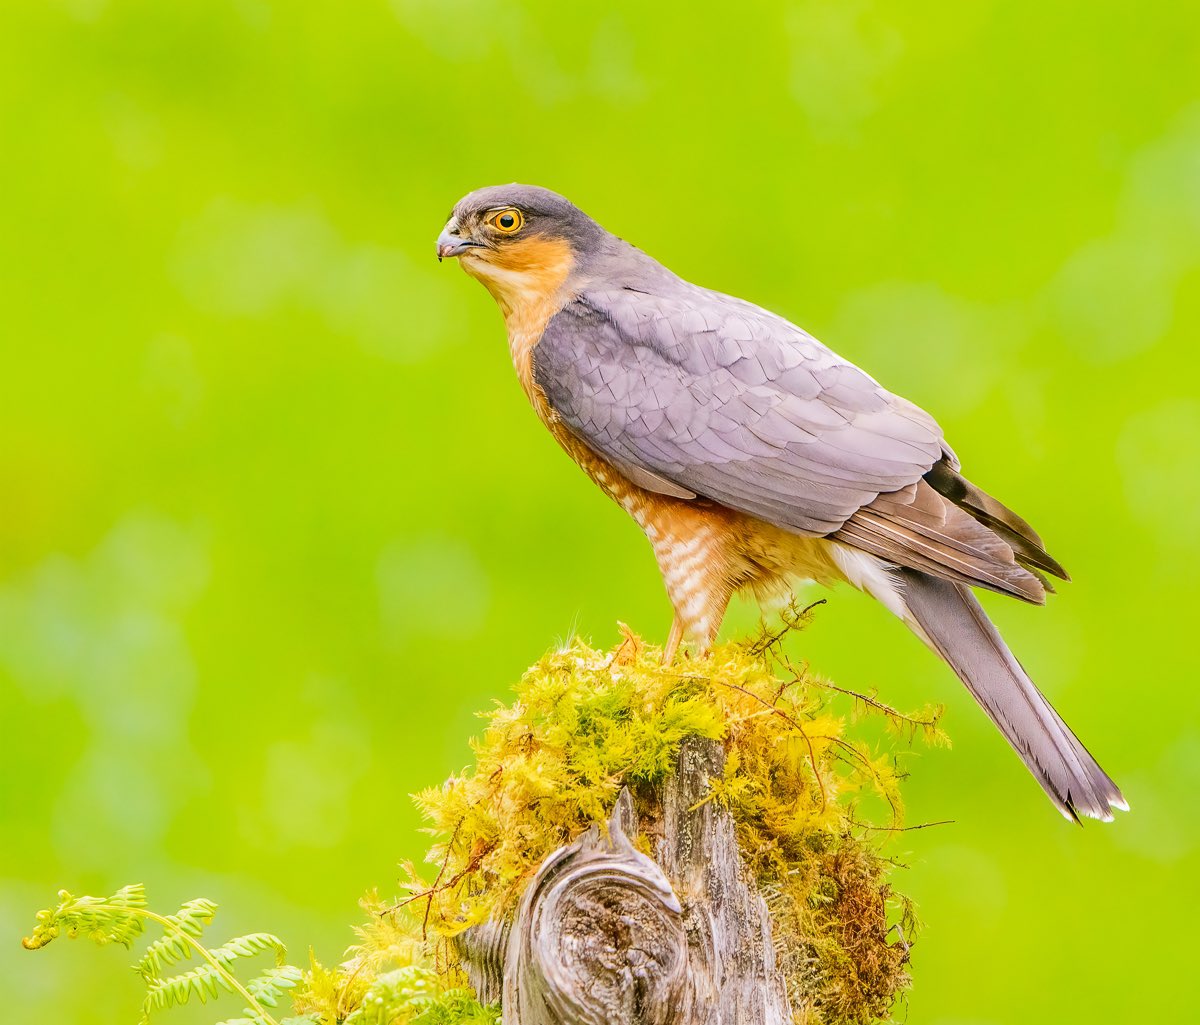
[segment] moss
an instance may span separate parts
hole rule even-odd
[[[374,905],[349,961],[330,972],[315,964],[296,1007],[322,1023],[490,1021],[498,1012],[471,999],[449,939],[477,923],[512,912],[524,887],[548,854],[608,816],[624,785],[644,795],[672,771],[682,742],[691,735],[720,740],[727,752],[724,775],[710,783],[710,798],[728,807],[737,825],[741,853],[771,910],[779,963],[788,978],[798,1022],[814,1025],[869,1022],[884,1018],[907,985],[907,945],[915,929],[910,905],[888,883],[890,864],[871,838],[900,828],[902,775],[895,758],[852,734],[864,716],[885,724],[905,742],[917,734],[940,743],[937,708],[908,717],[868,696],[843,691],[788,661],[781,650],[782,633],[661,666],[661,651],[626,631],[622,644],[607,652],[578,641],[539,660],[515,687],[515,700],[486,712],[470,769],[414,796],[434,839],[426,872],[407,864],[409,897],[385,911]],[[793,611],[788,626],[800,625],[807,615]],[[903,925],[901,936],[891,940],[892,923]],[[866,822],[872,809],[883,824]]]
[[[411,965],[383,973],[374,978],[364,992],[357,1008],[344,1019],[345,1025],[495,1025],[499,1017],[496,1009],[481,1006],[469,988],[461,985],[446,985],[443,976],[429,966]]]
[[[371,897],[363,903],[369,914],[344,962],[328,970],[314,959],[307,974],[283,963],[283,943],[269,934],[248,934],[209,952],[198,939],[216,906],[200,899],[165,917],[148,910],[141,887],[128,887],[104,899],[62,894],[59,907],[42,912],[27,947],[42,947],[61,932],[129,945],[149,920],[165,930],[137,966],[149,986],[148,1011],[224,988],[244,994],[259,1025],[497,1025],[500,1009],[478,1003],[454,957],[451,938],[474,924],[511,912],[526,883],[549,854],[597,822],[607,821],[620,790],[628,784],[649,808],[655,802],[655,786],[673,771],[682,742],[693,735],[722,742],[726,755],[723,775],[710,781],[708,798],[725,806],[735,820],[741,853],[771,912],[778,962],[788,981],[798,1022],[813,1025],[871,1022],[885,1017],[909,983],[905,968],[914,926],[911,905],[890,888],[890,864],[873,838],[901,828],[901,775],[895,757],[852,735],[863,716],[885,724],[904,741],[919,733],[932,742],[942,741],[936,708],[907,717],[872,697],[840,690],[788,661],[781,651],[782,633],[662,667],[660,651],[627,632],[621,644],[606,653],[578,641],[533,665],[516,687],[516,700],[486,713],[472,768],[415,797],[435,839],[426,876],[408,865],[410,898],[387,908]],[[234,959],[273,949],[281,962],[241,988],[229,967]],[[196,950],[208,965],[167,979],[163,968]],[[296,1018],[277,1020],[266,1008],[293,986]],[[793,611],[787,626],[801,625],[806,614]],[[887,823],[870,824],[872,811]]]

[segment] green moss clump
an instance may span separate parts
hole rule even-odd
[[[887,831],[899,828],[902,806],[896,758],[849,734],[849,727],[863,715],[878,718],[898,733],[941,743],[937,708],[906,716],[865,695],[850,695],[791,664],[780,653],[778,635],[752,645],[724,644],[705,657],[681,659],[671,668],[661,666],[661,652],[628,633],[620,646],[606,653],[578,641],[533,665],[516,687],[516,701],[485,713],[486,727],[474,744],[475,766],[415,796],[436,840],[427,859],[436,869],[425,877],[408,865],[413,896],[406,905],[431,936],[449,937],[514,907],[524,886],[548,854],[608,815],[622,787],[657,783],[672,771],[683,738],[695,735],[722,741],[727,754],[724,776],[711,782],[711,798],[728,807],[737,824],[742,854],[772,909],[780,962],[792,985],[798,1020],[809,1023],[868,1022],[884,1017],[906,984],[907,941],[889,942],[889,927],[898,921],[911,940],[912,909],[887,883],[889,865],[869,838],[874,828],[859,817],[872,805],[884,814]]]
[[[673,771],[684,739],[698,736],[722,742],[726,753],[723,775],[710,781],[708,798],[728,808],[736,824],[741,853],[771,911],[778,964],[788,980],[797,1021],[806,1025],[868,1023],[885,1017],[909,982],[905,967],[914,925],[910,904],[890,889],[887,861],[869,836],[898,829],[902,809],[896,760],[848,732],[862,715],[880,720],[898,734],[941,742],[937,708],[906,716],[868,696],[848,693],[792,665],[780,652],[780,633],[750,645],[730,644],[664,668],[660,653],[626,631],[624,642],[608,653],[579,642],[543,658],[518,683],[515,703],[486,712],[483,735],[473,743],[475,767],[415,797],[436,839],[428,859],[435,868],[429,881],[408,865],[411,898],[389,908],[368,897],[367,919],[345,961],[330,970],[313,960],[307,973],[286,964],[282,941],[268,933],[247,934],[210,949],[200,940],[217,907],[199,898],[168,916],[149,910],[141,886],[126,887],[108,898],[61,896],[59,906],[42,912],[26,947],[41,948],[61,934],[131,945],[149,921],[163,931],[135,967],[148,985],[145,1015],[225,990],[240,995],[247,1004],[242,1025],[499,1025],[499,1007],[480,1005],[455,957],[451,938],[471,926],[512,911],[524,887],[547,856],[597,822],[607,822],[618,793],[627,785],[653,806],[653,787]],[[277,963],[240,982],[234,962],[272,951]],[[272,1011],[290,993],[297,1017],[278,1018]],[[889,823],[873,827],[862,818],[872,802]],[[172,966],[194,955],[201,966],[173,974]],[[895,925],[902,926],[897,942],[888,942]]]

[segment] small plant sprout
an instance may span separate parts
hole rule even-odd
[[[286,964],[286,947],[278,937],[268,933],[254,933],[236,937],[216,947],[207,947],[200,938],[215,916],[217,904],[202,898],[188,901],[172,914],[161,914],[149,909],[143,885],[132,883],[108,897],[75,896],[60,890],[58,906],[39,912],[34,934],[22,941],[26,949],[39,949],[64,933],[70,938],[87,938],[100,945],[117,942],[130,949],[149,924],[159,926],[163,935],[151,942],[134,968],[148,988],[142,1007],[141,1025],[149,1025],[152,1013],[188,1002],[194,995],[202,1004],[226,991],[244,1000],[243,1016],[226,1020],[220,1025],[312,1025],[312,1017],[276,1019],[271,1012],[303,976],[299,969]],[[235,963],[263,953],[273,953],[275,963],[244,983],[235,975]],[[194,958],[200,962],[195,968],[169,975],[175,965]]]

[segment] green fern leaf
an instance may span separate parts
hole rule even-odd
[[[207,963],[189,971],[175,976],[148,980],[148,990],[143,1005],[143,1022],[147,1022],[152,1011],[161,1010],[188,1002],[194,994],[202,1003],[219,995],[220,988],[235,993],[235,988],[223,971],[235,958],[218,959],[221,968]]]
[[[179,932],[168,931],[148,947],[142,959],[134,966],[134,970],[147,981],[161,978],[164,967],[192,957],[192,947],[183,934],[195,938],[199,937],[207,925],[211,924],[217,909],[216,903],[202,898],[187,901],[174,915],[165,916],[166,920]]]
[[[294,987],[301,976],[299,969],[281,964],[286,955],[286,947],[278,937],[268,933],[255,933],[235,938],[208,952],[213,961],[181,974],[167,978],[145,974],[148,990],[143,1006],[143,1021],[147,1021],[151,1012],[187,1002],[194,995],[203,1003],[219,994],[220,989],[237,992],[229,977],[232,973],[231,966],[236,960],[272,950],[280,967],[269,969],[246,985],[247,993],[263,1006],[276,1007],[284,990]]]
[[[143,918],[138,912],[147,907],[144,887],[140,884],[133,884],[122,888],[109,897],[100,898],[88,896],[76,897],[64,890],[58,893],[60,903],[56,908],[39,911],[34,934],[22,941],[26,949],[37,949],[44,946],[65,931],[69,938],[86,937],[101,945],[116,942],[129,948],[143,929]]]
[[[268,950],[274,952],[277,966],[284,966],[288,949],[280,938],[270,933],[253,933],[234,938],[212,951],[214,956],[249,957]]]
[[[271,1007],[277,1006],[285,991],[294,988],[303,976],[300,970],[292,966],[284,964],[266,971],[256,978],[249,981],[246,986],[247,991],[261,1004]]]
[[[246,991],[260,1004],[267,1007],[276,1007],[286,991],[294,988],[302,978],[302,971],[288,964],[269,969],[246,984]],[[255,1012],[250,1008],[245,1008],[242,1013],[247,1016],[221,1022],[217,1025],[275,1025],[273,1020]],[[310,1025],[321,1020],[314,1016],[287,1018],[281,1025]]]

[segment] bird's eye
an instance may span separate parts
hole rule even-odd
[[[523,216],[520,211],[510,208],[498,212],[489,219],[489,223],[502,232],[511,234],[519,229],[523,223]]]

